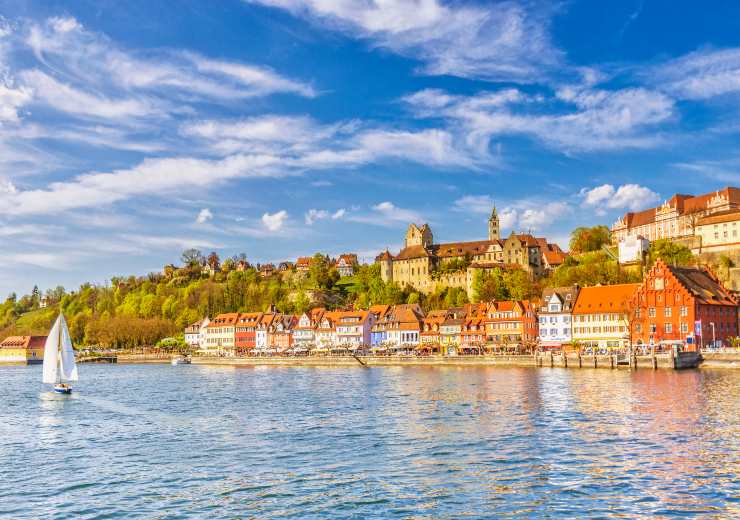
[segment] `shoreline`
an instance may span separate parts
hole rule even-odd
[[[613,356],[586,356],[570,355],[566,357],[559,355],[540,354],[539,356],[531,355],[435,356],[361,356],[357,358],[349,356],[303,357],[192,357],[192,365],[248,367],[262,366],[305,367],[395,367],[413,366],[436,367],[487,367],[556,368],[593,369],[630,369],[630,364],[618,364]],[[672,358],[666,355],[646,356],[638,356],[634,359],[632,369],[679,369],[696,368],[740,370],[740,352],[735,353],[704,353],[702,361],[696,366],[674,366]],[[131,364],[171,364],[171,356],[138,354],[130,355],[123,354],[111,361],[100,361],[96,363]],[[16,362],[12,363],[0,362],[0,366],[24,366],[28,363]]]

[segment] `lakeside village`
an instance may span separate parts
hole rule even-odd
[[[574,252],[565,252],[545,239],[519,232],[502,239],[495,206],[488,220],[488,240],[435,244],[430,226],[408,225],[403,249],[394,255],[387,250],[374,259],[383,282],[429,295],[442,287],[459,289],[473,302],[425,311],[418,302],[372,304],[364,307],[330,309],[318,305],[299,313],[280,312],[273,303],[262,312],[226,312],[196,320],[184,328],[183,340],[188,354],[210,357],[376,355],[452,356],[504,354],[530,354],[549,350],[599,356],[626,352],[697,351],[701,349],[738,348],[739,295],[736,291],[740,270],[733,265],[740,255],[740,189],[730,187],[700,196],[676,195],[658,207],[624,215],[608,230],[611,243],[599,244],[598,252],[627,273],[632,272],[642,282],[544,287],[536,298],[479,300],[486,277],[514,270],[535,281],[574,262]],[[0,360],[38,362],[43,355],[44,336],[13,336],[4,339],[0,349]],[[235,259],[228,268],[238,272],[254,269],[260,278],[269,279],[288,271],[297,276],[308,274],[316,257],[307,257],[275,266],[270,263],[253,268],[245,259]],[[356,254],[344,254],[334,262],[339,277],[352,277],[359,267]],[[677,250],[648,262],[653,241],[678,245]],[[201,267],[204,278],[216,276],[222,267],[205,258]],[[693,265],[679,265],[672,256],[677,251],[691,251]],[[719,258],[727,268],[722,281],[708,265]],[[172,279],[178,268],[166,265],[164,275]]]

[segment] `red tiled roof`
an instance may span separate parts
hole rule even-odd
[[[0,343],[0,348],[14,348],[34,349],[43,348],[46,342],[47,336],[9,336]]]
[[[589,314],[603,312],[617,312],[626,313],[628,310],[629,301],[641,284],[637,283],[630,284],[621,284],[600,286],[586,287],[581,288],[578,294],[573,310],[573,314]]]
[[[697,225],[705,225],[716,224],[735,221],[740,221],[740,210],[733,209],[726,211],[720,212],[701,218],[697,221]]]

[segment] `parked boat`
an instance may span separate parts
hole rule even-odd
[[[176,365],[187,364],[191,364],[191,360],[189,357],[181,356],[176,356],[171,359],[171,363],[174,367]]]
[[[78,374],[73,347],[65,317],[60,313],[47,338],[44,349],[43,370],[42,382],[53,385],[53,391],[62,394],[71,394],[72,388],[68,383],[78,380]]]

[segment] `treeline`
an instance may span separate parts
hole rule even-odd
[[[160,273],[152,273],[144,277],[113,278],[110,284],[98,286],[86,284],[69,294],[60,286],[43,294],[36,288],[28,295],[18,298],[13,293],[0,306],[0,338],[15,334],[46,334],[59,311],[65,313],[75,345],[100,345],[110,347],[134,347],[154,344],[161,338],[181,333],[185,326],[204,317],[226,312],[246,312],[263,311],[273,304],[279,312],[299,314],[317,305],[332,309],[352,306],[366,308],[374,304],[418,303],[426,310],[461,306],[470,301],[464,288],[444,288],[427,295],[382,280],[379,265],[359,265],[353,277],[340,278],[331,258],[320,254],[314,255],[308,272],[302,273],[290,268],[266,278],[261,276],[257,266],[247,265],[244,255],[221,262],[215,252],[205,256],[193,249],[183,253],[183,267],[168,266]],[[524,271],[495,269],[485,273],[477,273],[473,281],[473,301],[487,301],[497,299],[538,299],[544,286],[612,284],[641,281],[641,269],[625,270],[604,250],[603,229],[578,228],[570,241],[582,250],[541,280],[534,280]],[[669,262],[687,264],[695,261],[689,250],[666,241],[657,241],[652,244],[647,264],[660,257]]]

